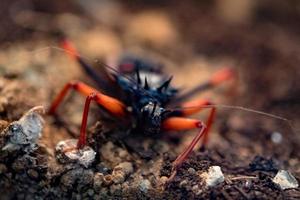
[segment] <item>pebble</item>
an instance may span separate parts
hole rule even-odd
[[[45,109],[41,106],[36,106],[24,114],[20,119],[9,124],[9,125],[6,129],[5,128],[1,134],[4,134],[8,136],[8,140],[6,144],[2,149],[3,150],[12,151],[21,149],[25,151],[26,152],[30,152],[36,149],[36,145],[37,141],[41,136],[42,131],[44,124],[44,120],[41,115],[45,113]]]
[[[0,175],[6,173],[7,169],[6,165],[2,164],[0,164]]]
[[[168,177],[164,176],[160,177],[160,181],[163,185],[164,184],[168,181]]]
[[[105,175],[103,181],[104,185],[109,186],[107,185],[111,185],[113,181],[113,179],[112,175],[108,174],[110,175]]]
[[[194,194],[199,195],[201,192],[201,190],[200,190],[198,185],[194,185],[192,188],[193,193],[196,193]]]
[[[66,174],[62,175],[61,179],[60,180],[63,187],[67,188],[67,189],[72,187],[74,180],[75,182],[75,178],[76,177],[72,176],[72,172],[67,172]]]
[[[29,176],[30,177],[34,179],[37,179],[39,176],[38,172],[32,169],[29,169],[27,172],[27,173]]]
[[[252,181],[251,180],[247,180],[245,183],[244,187],[248,189],[250,189],[252,186]]]
[[[114,170],[120,170],[124,171],[126,175],[128,175],[132,173],[133,173],[133,167],[132,163],[128,162],[124,162],[122,163],[121,163],[114,168]]]
[[[87,192],[89,196],[93,196],[94,194],[94,190],[92,189],[88,189],[88,191]]]
[[[124,159],[128,157],[129,155],[127,151],[125,150],[120,150],[119,153],[120,158]]]
[[[104,175],[101,173],[96,173],[94,177],[93,184],[95,190],[97,191],[101,189],[102,184],[104,180]]]
[[[197,171],[193,168],[189,168],[188,171],[188,173],[193,174],[197,173],[195,172]]]
[[[273,179],[272,181],[276,184],[278,184],[283,190],[288,189],[298,188],[299,186],[299,185],[295,177],[289,172],[284,170],[280,170]]]
[[[113,194],[120,193],[122,188],[121,189],[121,184],[113,184],[115,185],[111,185],[110,188],[110,192]]]
[[[217,166],[211,166],[210,168],[209,166],[208,172],[205,172],[202,174],[201,175],[205,180],[207,186],[210,187],[216,186],[218,184],[224,182],[224,176],[221,170],[221,167]]]
[[[280,144],[281,143],[283,138],[281,133],[277,132],[273,132],[271,136],[271,138],[272,142],[276,144]]]
[[[124,182],[125,180],[125,176],[124,172],[120,171],[113,171],[112,178],[114,183],[119,184]]]
[[[184,180],[180,182],[179,185],[181,187],[182,187],[186,186],[188,182],[186,181],[188,180]]]
[[[94,173],[92,170],[87,170],[85,169],[81,172],[83,173],[79,173],[78,178],[82,185],[92,184],[93,183]]]
[[[118,165],[113,169],[112,176],[113,182],[119,184],[119,183],[123,183],[128,175],[129,175],[133,172],[133,168],[132,163],[128,162],[123,162]]]
[[[76,189],[79,190],[88,185],[92,184],[93,182],[94,175],[92,170],[87,170],[83,168],[76,168],[67,172],[63,175],[62,176],[60,180],[62,186],[64,186],[61,188],[65,191],[68,191],[69,189],[76,190]],[[74,188],[74,187],[76,183],[77,188]]]
[[[87,168],[93,163],[95,159],[96,153],[91,147],[87,146],[86,146],[82,149],[77,150],[79,149],[76,148],[78,139],[67,139],[69,140],[60,141],[56,146],[56,157],[59,162],[63,163],[67,163],[76,162],[81,165]],[[65,149],[73,149],[71,150],[65,151],[67,150]]]
[[[149,180],[145,179],[141,181],[139,185],[139,188],[141,192],[147,193],[151,186],[151,184]]]

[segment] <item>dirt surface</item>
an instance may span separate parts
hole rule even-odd
[[[77,46],[82,56],[90,60],[99,59],[113,66],[117,59],[125,53],[135,54],[164,64],[166,73],[174,76],[174,85],[184,90],[207,80],[211,74],[224,66],[232,66],[238,73],[238,81],[232,91],[228,84],[195,96],[195,98],[210,98],[219,105],[241,106],[284,117],[280,119],[243,110],[239,107],[231,108],[218,107],[218,112],[207,148],[201,152],[198,148],[182,166],[172,182],[165,183],[171,172],[172,162],[176,157],[189,143],[195,134],[194,132],[174,133],[164,133],[161,138],[148,138],[142,135],[121,140],[117,139],[125,132],[116,123],[112,124],[100,120],[98,107],[93,105],[89,119],[88,144],[96,153],[95,161],[88,168],[76,163],[59,163],[56,158],[55,147],[60,141],[77,137],[79,134],[84,98],[74,93],[68,97],[58,111],[58,117],[44,115],[45,126],[38,144],[38,148],[29,153],[21,150],[12,152],[0,151],[0,183],[1,199],[263,199],[300,199],[300,188],[283,190],[271,180],[281,168],[288,171],[300,182],[300,142],[299,138],[300,90],[299,78],[300,50],[299,3],[295,1],[254,1],[247,6],[237,4],[232,8],[229,0],[226,5],[218,1],[200,3],[193,1],[171,4],[166,1],[121,3],[117,1],[84,1],[60,3],[53,2],[25,1],[21,4],[9,2],[2,4],[16,13],[0,13],[7,19],[1,31],[0,70],[0,129],[1,133],[0,148],[4,147],[7,142],[7,137],[2,131],[31,108],[40,105],[47,107],[66,82],[77,79],[93,85],[91,79],[84,74],[76,63],[68,58],[58,46],[59,34],[63,33]],[[203,175],[212,166],[220,166],[226,179],[214,187],[207,187]],[[207,112],[193,117],[205,120]],[[15,34],[10,34],[11,30],[15,30]]]

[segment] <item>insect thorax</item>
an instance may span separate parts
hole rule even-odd
[[[178,91],[170,86],[169,86],[171,79],[166,80],[164,75],[156,72],[152,72],[144,70],[139,71],[135,71],[134,73],[129,74],[130,80],[122,76],[118,76],[118,82],[120,86],[126,95],[125,101],[132,113],[135,119],[137,127],[147,133],[154,134],[160,132],[161,126],[162,121],[165,119],[166,115],[165,116],[166,111],[165,106],[172,100]]]

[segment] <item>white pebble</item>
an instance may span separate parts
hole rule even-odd
[[[211,166],[210,168],[209,166],[208,172],[205,172],[201,175],[205,180],[207,186],[210,187],[216,186],[218,184],[223,182],[224,180],[225,179],[220,167],[218,166]]]
[[[38,140],[41,136],[43,127],[44,127],[44,120],[41,116],[45,113],[45,109],[41,106],[36,106],[27,112],[18,120],[13,122],[4,130],[2,134],[4,134],[8,136],[8,140],[6,144],[2,149],[3,150],[13,151],[14,150],[22,149],[26,152],[30,152],[36,149],[37,145],[36,145]]]
[[[281,133],[277,132],[273,132],[271,136],[271,139],[273,143],[278,144],[282,142],[282,138],[283,138]]]
[[[91,147],[87,146],[86,146],[82,149],[77,149],[77,144],[78,140],[76,139],[67,139],[69,140],[60,141],[56,146],[56,156],[59,161],[63,163],[74,162],[76,162],[81,165],[87,168],[88,167],[93,163],[95,159],[96,153]]]
[[[140,192],[141,191],[145,193],[147,193],[151,186],[151,184],[149,180],[145,179],[141,181],[139,185]]]
[[[279,185],[283,190],[287,189],[298,188],[299,185],[297,181],[293,175],[289,172],[284,170],[280,170],[273,179],[273,182]]]

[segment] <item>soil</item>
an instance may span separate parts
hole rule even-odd
[[[44,2],[34,1],[25,1],[21,4],[9,2],[2,4],[16,13],[12,16],[7,12],[2,14],[11,22],[11,27],[1,29],[0,42],[0,128],[1,134],[0,147],[5,146],[6,138],[2,131],[34,106],[42,105],[47,108],[54,97],[67,81],[78,79],[93,85],[91,79],[84,74],[76,63],[72,61],[58,48],[59,33],[65,34],[78,48],[82,55],[90,60],[100,59],[112,66],[123,53],[135,54],[165,64],[164,72],[174,75],[174,84],[184,90],[191,88],[209,78],[211,74],[224,66],[231,66],[239,73],[238,82],[232,90],[228,84],[200,94],[194,98],[205,97],[211,99],[219,105],[240,106],[233,108],[219,107],[217,115],[208,145],[205,150],[196,149],[186,162],[181,166],[172,182],[165,183],[171,172],[172,162],[176,157],[190,142],[196,132],[166,133],[160,138],[149,138],[142,135],[122,140],[117,138],[125,132],[115,123],[111,124],[100,119],[98,106],[93,105],[89,119],[88,144],[97,154],[92,166],[84,167],[76,163],[61,163],[57,161],[55,147],[59,141],[78,137],[81,120],[84,98],[74,94],[70,95],[59,109],[58,116],[44,116],[45,124],[37,149],[29,153],[18,151],[12,152],[0,151],[0,199],[300,199],[300,188],[284,190],[271,181],[280,169],[287,170],[300,182],[300,140],[299,136],[300,92],[299,76],[300,54],[300,28],[298,24],[300,18],[299,3],[295,1],[256,1],[253,7],[246,8],[238,4],[235,15],[228,15],[225,11],[230,4],[223,5],[218,1],[204,1],[198,2],[193,0],[171,4],[167,1],[148,3],[141,1],[122,3],[118,1],[89,1],[85,3],[66,1],[62,4],[55,1]],[[201,174],[208,170],[210,166],[220,166],[225,177],[225,181],[213,187],[207,187]],[[280,119],[240,109],[240,107],[250,108],[285,118]],[[193,116],[205,120],[206,113]],[[241,15],[237,10],[246,9]],[[11,30],[15,30],[15,34],[10,34]],[[6,21],[3,27],[9,26]]]

